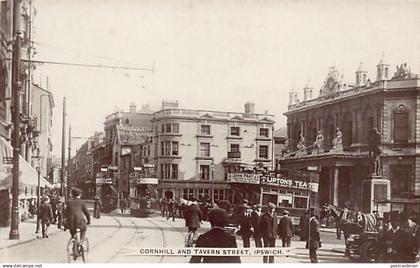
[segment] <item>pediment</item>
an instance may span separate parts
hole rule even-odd
[[[200,119],[212,119],[216,118],[212,115],[208,113],[205,114],[201,116],[200,115]]]
[[[259,120],[260,123],[274,123],[276,122],[267,117],[262,118],[264,119]]]
[[[243,118],[241,116],[237,115],[233,117],[229,120],[243,120]]]

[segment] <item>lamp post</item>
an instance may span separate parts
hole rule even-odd
[[[211,185],[211,200],[213,206],[214,203],[214,168],[215,170],[214,160],[212,160],[211,169],[212,182]]]
[[[36,169],[38,177],[37,184],[37,217],[36,232],[34,233],[39,233],[40,221],[39,209],[40,207],[40,178],[41,170],[39,166],[35,168]]]
[[[21,14],[20,15],[21,4],[21,0],[13,0],[13,38],[12,61],[12,99],[13,103],[12,108],[12,114],[13,130],[12,137],[13,153],[12,162],[13,166],[12,171],[12,197],[11,220],[11,224],[9,236],[9,239],[14,240],[20,239],[19,226],[19,173],[20,139],[20,121],[21,99],[21,90],[22,84],[20,80],[21,72],[21,58],[20,56],[21,50],[22,32],[20,28],[20,24]]]

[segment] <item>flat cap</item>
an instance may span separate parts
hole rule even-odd
[[[268,202],[268,206],[271,210],[272,209],[276,208],[275,204],[270,202],[269,204]]]

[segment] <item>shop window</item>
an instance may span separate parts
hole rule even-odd
[[[259,148],[259,158],[268,159],[268,146],[266,145],[260,145]]]
[[[299,197],[295,196],[294,199],[294,207],[297,208],[307,208],[307,198],[301,197]]]
[[[204,200],[208,198],[209,198],[210,194],[210,190],[208,189],[199,189],[198,193],[199,197],[200,200]]]
[[[283,195],[279,194],[278,199],[278,206],[285,207],[292,207],[293,197],[290,195]]]
[[[183,198],[188,200],[193,197],[194,197],[194,189],[183,189]]]
[[[200,156],[205,157],[209,157],[210,155],[210,143],[200,143]]]
[[[240,136],[240,128],[235,126],[232,126],[230,129],[230,135],[233,136]]]
[[[269,129],[267,128],[260,128],[260,133],[259,133],[261,137],[269,137]]]
[[[394,195],[399,195],[403,193],[406,193],[411,191],[412,178],[411,176],[412,172],[411,173],[412,166],[410,165],[391,165],[390,167],[391,181],[391,193]]]
[[[408,113],[394,113],[394,142],[408,142],[409,132],[409,120]]]
[[[200,179],[203,180],[209,180],[210,176],[210,166],[208,165],[200,165]]]
[[[201,134],[208,135],[210,135],[211,134],[210,129],[210,125],[201,125]]]

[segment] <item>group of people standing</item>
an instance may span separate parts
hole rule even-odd
[[[267,211],[262,213],[262,205],[257,205],[252,208],[246,204],[243,207],[243,213],[241,216],[239,223],[240,228],[238,233],[241,235],[244,247],[250,247],[250,240],[253,236],[255,243],[255,247],[275,247],[277,238],[278,236],[282,241],[282,247],[291,247],[291,238],[295,235],[292,220],[289,216],[289,211],[284,210],[281,219],[276,212],[276,207],[272,202],[267,205]],[[310,255],[311,262],[317,262],[316,249],[320,246],[319,223],[313,212],[311,219],[302,217],[301,220],[301,239],[308,241],[307,246],[310,250]],[[263,263],[270,263],[274,262],[274,256],[263,256]]]
[[[37,227],[35,232],[39,234],[39,229],[41,226],[42,238],[48,238],[48,229],[51,224],[57,224],[57,227],[60,229],[64,227],[63,220],[64,222],[64,217],[65,207],[64,203],[61,198],[55,195],[45,195],[40,198],[41,201],[38,208],[37,213]]]

